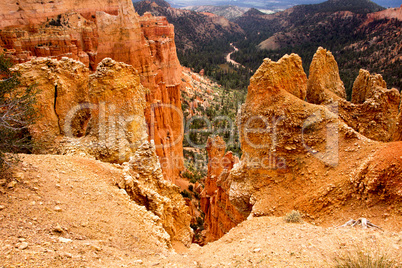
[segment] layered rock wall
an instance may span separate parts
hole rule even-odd
[[[96,11],[104,11],[112,14],[116,14],[121,1],[117,0],[111,0],[107,1],[101,0],[85,0],[81,1],[73,0],[69,1],[61,0],[47,0],[43,1],[27,0],[23,1],[17,0],[5,0],[0,3],[0,28],[11,27],[25,25],[33,25],[45,22],[47,19],[72,10],[75,10],[88,17],[88,18],[96,13]]]

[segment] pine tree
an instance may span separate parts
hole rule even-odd
[[[25,87],[27,88],[20,87],[20,74],[15,72],[11,72],[12,63],[2,55],[0,55],[0,176],[5,177],[12,161],[18,159],[13,153],[29,153],[32,149],[32,144],[28,129],[28,126],[33,123],[35,116],[33,105],[35,100],[35,86]]]

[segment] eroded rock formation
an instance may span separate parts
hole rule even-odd
[[[307,86],[308,97],[307,101],[311,103],[320,104],[326,100],[331,97],[331,93],[335,94],[341,98],[346,99],[346,93],[344,85],[340,78],[338,65],[333,56],[332,53],[320,47],[315,54],[310,67],[309,78]]]
[[[308,81],[308,88],[307,101],[311,103],[324,105],[336,103],[339,115],[348,125],[358,132],[371,139],[388,142],[393,140],[397,132],[397,125],[400,101],[400,95],[397,89],[387,89],[386,84],[381,75],[371,75],[366,70],[361,70],[354,84],[352,96],[352,103],[345,99],[344,88],[343,83],[340,79],[337,64],[332,54],[323,48],[319,48],[314,56],[313,60],[310,67],[310,75]]]
[[[149,127],[148,131],[150,138],[155,141],[156,149],[161,161],[164,174],[169,180],[174,181],[183,167],[182,158],[182,118],[180,98],[181,67],[177,57],[174,39],[174,27],[163,17],[154,17],[149,13],[141,17],[135,12],[132,2],[128,0],[119,0],[107,1],[103,0],[91,1],[72,1],[66,0],[34,2],[8,0],[0,4],[0,15],[2,19],[0,23],[0,46],[5,49],[5,53],[16,62],[24,62],[36,57],[50,57],[56,59],[68,57],[82,62],[93,71],[104,58],[109,58],[132,65],[138,71],[142,85],[148,89],[146,96],[147,103],[146,120]]]
[[[21,74],[21,87],[26,87],[34,84],[38,91],[36,98],[35,109],[38,116],[34,124],[30,127],[30,131],[39,152],[63,152],[66,140],[80,138],[81,149],[103,161],[122,163],[129,160],[139,143],[147,138],[147,127],[145,121],[144,109],[146,105],[145,96],[146,89],[140,83],[140,78],[136,70],[130,65],[119,63],[108,58],[104,59],[99,65],[95,73],[90,75],[89,69],[80,62],[67,58],[63,58],[59,61],[55,59],[45,58],[37,58],[31,61],[15,66],[13,70]]]
[[[77,105],[89,102],[89,90],[88,86],[89,78],[89,71],[83,63],[67,58],[63,58],[59,61],[54,59],[46,58],[38,58],[26,63],[17,65],[13,69],[21,74],[20,87],[27,87],[33,84],[39,91],[36,97],[35,109],[38,115],[34,125],[30,126],[30,132],[37,145],[45,150],[50,146],[54,145],[54,141],[59,137],[65,135],[65,124],[68,123],[70,127],[69,130],[73,136],[81,136],[85,134],[88,121],[90,116],[84,111],[79,112],[72,118],[68,116],[69,112],[74,110]]]
[[[355,104],[361,104],[363,103],[372,96],[373,96],[376,90],[377,90],[376,87],[383,88],[387,88],[386,82],[383,80],[382,76],[378,74],[374,75],[369,75],[371,74],[367,71],[362,69],[359,71],[359,75],[355,81],[353,86],[351,102]]]
[[[246,219],[248,213],[239,211],[232,204],[229,199],[230,184],[226,180],[233,167],[238,161],[231,152],[225,152],[226,148],[226,144],[222,138],[218,136],[217,137],[209,138],[207,144],[208,160],[208,174],[205,183],[205,187],[201,195],[201,208],[205,215],[205,219],[206,233],[205,242],[213,241],[221,237],[240,222]]]
[[[118,183],[119,187],[126,190],[133,200],[137,203],[144,206],[158,217],[157,223],[161,223],[164,228],[170,236],[172,242],[180,242],[189,247],[192,241],[193,232],[190,226],[191,217],[189,213],[189,209],[180,193],[179,187],[164,179],[153,141],[149,142],[145,141],[136,151],[134,155],[124,167],[125,175]]]
[[[24,25],[33,25],[45,22],[47,19],[72,10],[76,10],[89,18],[98,11],[104,11],[115,15],[119,6],[120,0],[110,0],[106,1],[102,0],[98,0],[92,1],[93,0],[71,1],[60,0],[40,1],[36,1],[28,0],[24,1],[14,0],[6,0],[1,2],[0,7],[1,12],[0,15],[1,20],[0,24],[0,28],[10,27]]]
[[[98,66],[95,73],[89,76],[89,99],[92,106],[91,113],[92,117],[89,123],[89,128],[88,135],[96,137],[100,148],[95,151],[101,152],[95,155],[100,159],[109,162],[116,162],[120,163],[128,161],[139,145],[147,139],[147,128],[145,120],[144,111],[146,105],[145,98],[146,89],[140,84],[140,78],[137,71],[130,65],[123,63],[119,63],[109,58],[105,58]]]
[[[239,120],[243,155],[241,161],[228,172],[219,170],[218,178],[224,178],[226,196],[235,212],[252,217],[264,215],[282,216],[294,209],[299,210],[304,213],[306,219],[320,223],[325,221],[329,224],[355,217],[355,209],[363,210],[383,226],[387,224],[381,211],[386,206],[389,214],[397,215],[401,207],[402,194],[399,190],[402,178],[399,172],[402,154],[399,149],[400,143],[385,144],[368,138],[358,132],[380,140],[391,140],[396,124],[385,126],[381,124],[372,126],[381,134],[374,135],[374,131],[361,131],[369,124],[367,120],[374,120],[388,124],[398,116],[398,105],[400,100],[399,93],[382,87],[371,87],[373,94],[368,94],[362,105],[349,103],[339,95],[343,88],[330,54],[320,48],[313,60],[311,76],[308,83],[300,57],[294,54],[285,56],[276,63],[266,58],[251,80],[246,101],[243,106]],[[212,237],[219,238],[222,234],[219,229],[234,212],[220,209],[219,204],[210,203],[214,208],[206,208],[212,211],[221,211],[226,216],[220,216],[223,220],[211,221]],[[223,195],[216,191],[210,194],[212,199]],[[321,105],[306,102],[305,98],[320,103]],[[220,149],[218,155],[222,157],[224,150]],[[356,81],[365,80],[360,77]]]

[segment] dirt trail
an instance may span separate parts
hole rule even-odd
[[[231,52],[226,56],[226,61],[229,63],[233,64],[235,67],[239,67],[240,66],[244,68],[244,66],[237,62],[231,59],[231,55],[239,50],[239,49],[234,46],[233,43],[230,43],[231,47],[235,50]]]

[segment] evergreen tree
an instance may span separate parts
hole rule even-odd
[[[0,55],[0,176],[6,176],[11,161],[17,159],[15,156],[6,155],[9,153],[29,153],[32,149],[32,144],[28,130],[28,126],[33,123],[33,120],[35,116],[33,105],[35,98],[35,90],[33,86],[25,88],[19,87],[20,83],[20,74],[15,72],[11,72],[12,63],[2,55]]]

